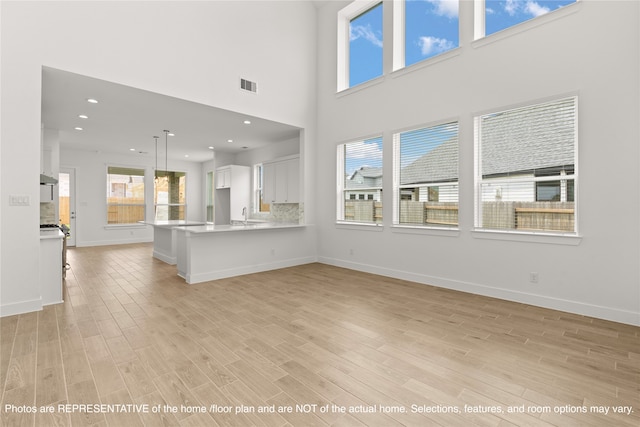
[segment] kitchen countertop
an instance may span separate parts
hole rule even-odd
[[[53,239],[60,239],[65,237],[65,235],[60,229],[56,228],[49,228],[47,229],[40,229],[40,240]]]
[[[200,226],[208,224],[203,221],[176,220],[156,220],[152,221],[139,221],[139,223],[156,227],[167,228],[181,227],[185,227]]]
[[[191,233],[198,234],[225,232],[236,232],[260,230],[270,229],[299,228],[305,227],[305,224],[295,223],[262,222],[257,222],[251,223],[251,222],[246,225],[222,225],[210,224],[198,226],[194,226],[176,227],[177,230],[183,230]]]

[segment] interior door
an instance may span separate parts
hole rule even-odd
[[[76,246],[76,219],[75,196],[75,170],[68,168],[60,168],[59,181],[58,185],[59,189],[59,212],[60,224],[66,224],[70,229],[70,233],[67,239],[67,246]]]

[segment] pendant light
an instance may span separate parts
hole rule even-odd
[[[168,135],[170,131],[168,130],[163,130],[163,131],[165,134],[165,173],[168,177],[168,168],[167,164],[168,160]]]

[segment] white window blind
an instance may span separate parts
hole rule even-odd
[[[458,222],[458,122],[452,122],[394,134],[394,150],[395,154],[394,165],[396,178],[394,187],[395,193],[394,224],[433,226],[457,226]]]
[[[382,194],[383,184],[382,161],[383,152],[382,145],[382,137],[373,138],[338,145],[338,220],[362,223],[382,223]]]
[[[476,204],[476,227],[481,228],[533,232],[538,231],[576,233],[575,210],[576,155],[577,133],[577,97],[570,97],[554,101],[484,115],[476,117],[477,171]]]

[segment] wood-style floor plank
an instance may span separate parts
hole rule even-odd
[[[488,426],[640,426],[640,328],[572,314],[428,286],[320,264],[314,264],[189,285],[177,276],[176,268],[152,258],[151,244],[70,249],[64,302],[32,313],[0,318],[0,426],[218,426]],[[68,404],[96,406],[104,409],[29,413],[23,408]],[[112,405],[147,405],[147,412],[103,410]],[[632,412],[614,413],[614,408]]]

